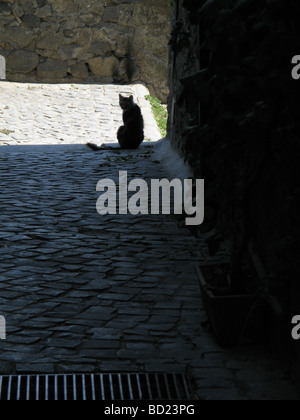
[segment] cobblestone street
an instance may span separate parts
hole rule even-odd
[[[58,84],[31,84],[0,82],[1,96],[0,119],[0,145],[14,145],[37,144],[41,145],[58,144],[83,144],[87,142],[102,143],[111,143],[116,141],[116,131],[122,123],[122,114],[119,105],[119,93],[125,95],[133,94],[143,109],[146,124],[145,137],[149,140],[157,140],[161,137],[151,112],[151,104],[143,97],[149,93],[145,87],[141,85],[124,86],[87,84],[78,85]]]
[[[247,345],[229,350],[220,348],[211,334],[203,326],[206,320],[194,264],[210,261],[203,239],[197,239],[172,216],[159,215],[147,216],[118,215],[100,216],[96,210],[98,180],[109,178],[118,183],[119,171],[128,171],[128,178],[154,179],[167,177],[164,166],[158,161],[154,143],[160,136],[148,101],[143,98],[148,93],[143,86],[57,85],[41,85],[0,82],[0,186],[0,315],[7,319],[7,340],[0,340],[0,374],[30,373],[95,372],[186,372],[194,378],[198,398],[213,400],[297,400],[298,396],[289,378],[287,370],[271,355]],[[119,93],[134,95],[144,114],[147,142],[138,150],[94,152],[85,146],[85,142],[114,143],[122,117],[118,101]]]

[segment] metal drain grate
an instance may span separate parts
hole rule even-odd
[[[192,395],[190,384],[188,380],[184,375],[174,374],[60,374],[56,375],[24,375],[0,376],[0,401],[17,400],[98,400],[106,401],[125,400],[190,400]]]

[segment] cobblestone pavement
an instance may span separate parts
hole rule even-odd
[[[0,145],[41,144],[45,145],[52,144],[82,144],[87,142],[102,143],[111,143],[116,141],[116,131],[122,123],[122,112],[119,106],[119,93],[126,95],[133,94],[139,105],[143,108],[146,128],[145,137],[150,140],[160,140],[160,134],[151,111],[151,104],[143,97],[150,92],[142,85],[125,86],[86,84],[78,85],[60,84],[49,85],[0,82],[1,103],[0,108]]]
[[[66,145],[65,143],[83,143],[87,140],[112,142],[120,120],[115,100],[119,91],[138,91],[138,87],[86,86],[62,86],[50,85],[28,89],[28,85],[0,84],[1,104],[0,126],[17,134],[14,139],[1,137],[1,141],[12,146],[0,148],[0,315],[5,316],[7,324],[7,340],[0,340],[0,373],[125,372],[186,372],[192,374],[196,384],[198,397],[211,400],[298,399],[297,395],[284,370],[275,359],[256,348],[245,346],[230,350],[221,349],[202,325],[206,318],[194,269],[194,262],[207,262],[206,249],[202,239],[196,239],[171,216],[99,216],[96,211],[96,185],[99,180],[108,177],[118,182],[119,170],[128,170],[128,178],[165,178],[164,169],[153,154],[153,146],[147,144],[137,151],[108,152],[102,153],[94,152],[81,144]],[[139,97],[151,136],[158,132],[153,125],[153,118],[142,97]],[[102,96],[102,107],[111,111],[102,113],[111,122],[103,125],[98,119],[97,99]],[[44,100],[35,96],[37,92],[48,92]],[[105,107],[105,98],[115,104]],[[14,146],[17,142],[25,145]]]

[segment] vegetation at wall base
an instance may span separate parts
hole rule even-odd
[[[160,100],[156,98],[149,95],[145,96],[145,97],[151,104],[153,113],[158,126],[161,133],[162,137],[166,137],[167,129],[168,112],[166,107],[162,104]]]

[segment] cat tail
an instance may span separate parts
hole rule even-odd
[[[87,146],[93,150],[96,151],[114,150],[119,150],[119,147],[115,147],[103,144],[100,146],[97,145],[93,143],[87,143],[86,146]]]
[[[87,146],[93,150],[96,151],[98,151],[102,149],[101,147],[93,143],[90,143],[90,142],[85,145]]]

